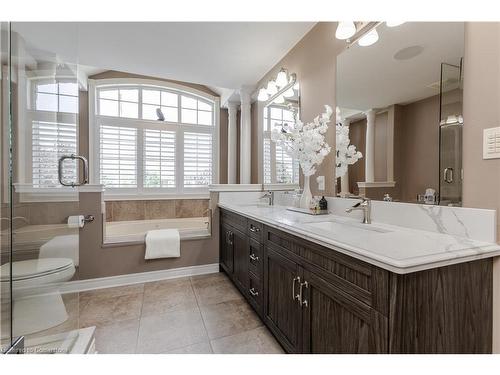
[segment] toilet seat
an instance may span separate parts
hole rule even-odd
[[[12,282],[34,279],[55,274],[62,273],[70,270],[74,273],[74,264],[72,259],[64,258],[45,258],[41,259],[35,259],[20,261],[16,261],[12,263]],[[9,281],[10,273],[10,263],[6,263],[0,267],[0,282],[5,282]]]

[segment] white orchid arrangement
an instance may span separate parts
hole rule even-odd
[[[310,176],[316,173],[316,167],[320,165],[331,150],[330,146],[325,141],[325,136],[331,116],[333,112],[331,106],[325,105],[325,112],[315,118],[313,122],[304,124],[300,119],[296,119],[293,125],[286,124],[280,129],[273,129],[271,136],[271,140],[279,144],[285,151],[290,156],[298,161],[305,177]]]
[[[348,165],[355,164],[359,159],[363,157],[362,153],[356,150],[356,146],[350,145],[349,132],[349,127],[343,125],[342,120],[340,114],[340,110],[337,106],[336,113],[336,178],[344,176],[348,169]]]

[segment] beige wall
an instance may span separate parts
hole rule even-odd
[[[335,39],[336,22],[320,22],[293,47],[283,59],[264,76],[258,84],[258,88],[265,85],[268,80],[275,78],[280,68],[284,67],[292,73],[296,73],[300,84],[301,106],[301,116],[303,121],[310,121],[324,110],[324,105],[329,105],[335,109],[335,97],[336,57],[345,47],[345,42]],[[326,190],[322,194],[329,195],[334,195],[335,191],[334,170],[335,170],[334,151],[332,151],[320,166],[316,175],[326,175]],[[328,144],[334,148],[335,144],[335,118],[333,117],[330,129],[326,136]],[[315,178],[311,178],[311,187],[313,194],[318,194]],[[257,139],[252,139],[252,153],[258,153]],[[256,127],[255,122],[251,126]]]
[[[483,129],[500,125],[500,23],[466,23],[465,32],[464,81],[464,99],[463,162],[464,173],[463,190],[463,201],[465,206],[500,210],[500,159],[482,160],[482,137]],[[500,353],[500,258],[494,260],[494,311],[493,334],[493,349],[494,353]],[[496,232],[500,234],[500,225]]]

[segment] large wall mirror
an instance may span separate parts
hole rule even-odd
[[[287,125],[293,125],[296,118],[300,118],[300,93],[299,84],[294,76],[294,81],[281,88],[278,93],[272,96],[266,101],[262,107],[263,135],[262,149],[263,151],[263,180],[264,184],[299,184],[299,163],[287,154],[285,150],[278,144],[271,140],[271,133],[273,129],[281,129]],[[282,92],[281,96],[279,92]]]
[[[373,199],[381,199],[406,202],[449,205],[461,205],[462,175],[462,130],[463,126],[462,111],[462,60],[464,49],[464,23],[445,22],[439,23],[408,22],[392,28],[383,23],[377,26],[379,41],[369,46],[361,46],[356,42],[337,57],[337,102],[340,112],[339,121],[349,128],[350,141],[362,152],[363,158],[348,168],[348,172],[338,180],[338,190],[344,194],[361,194]]]

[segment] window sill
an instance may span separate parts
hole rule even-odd
[[[146,194],[142,195],[132,194],[108,194],[104,193],[104,201],[132,201],[155,200],[167,200],[190,199],[209,199],[209,193],[204,193],[166,194]]]

